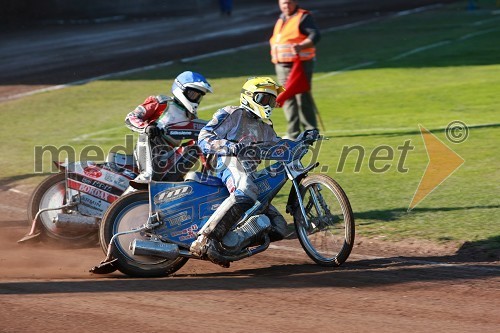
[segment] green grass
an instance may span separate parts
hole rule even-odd
[[[356,218],[358,235],[395,240],[411,238],[455,243],[472,242],[483,247],[500,249],[500,170],[500,150],[497,145],[500,140],[500,15],[492,2],[482,2],[480,10],[468,12],[465,2],[406,16],[387,18],[350,29],[323,33],[312,90],[329,139],[323,143],[319,160],[327,169],[327,173],[340,183],[350,198]],[[114,145],[124,145],[124,135],[130,133],[123,124],[124,116],[150,94],[169,93],[172,80],[179,72],[187,69],[199,71],[208,77],[216,93],[206,97],[200,112],[200,118],[208,119],[219,106],[238,103],[240,88],[246,77],[257,75],[275,76],[269,58],[267,47],[263,46],[232,54],[172,65],[164,68],[44,93],[0,104],[2,155],[0,162],[3,183],[37,183],[41,177],[33,177],[33,151],[35,145],[73,145],[77,151],[88,145],[99,145],[105,153]],[[465,160],[464,164],[411,211],[407,211],[428,162],[426,150],[419,132],[420,123]],[[369,155],[382,144],[395,152],[389,170],[383,173],[374,172],[369,166]],[[453,119],[462,121],[470,126],[469,138],[461,144],[454,144],[447,140],[443,130]],[[355,172],[356,154],[348,155],[342,172],[337,172],[343,147],[350,147],[361,145],[366,153],[359,172]],[[413,148],[404,162],[407,172],[397,171],[400,152],[397,148],[409,140]],[[284,134],[286,125],[282,112],[278,109],[274,111],[273,120],[278,133]],[[276,199],[278,206],[282,207],[287,193],[285,188]],[[49,171],[49,155],[44,158],[44,172]]]

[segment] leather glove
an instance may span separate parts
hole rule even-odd
[[[314,130],[306,130],[303,134],[303,138],[305,142],[311,143],[315,141],[318,137],[319,135],[319,131],[316,129],[312,129]]]
[[[238,154],[245,146],[244,144],[240,142],[241,143],[234,143],[230,145],[229,144],[228,150],[229,148],[229,155],[237,156]]]
[[[148,125],[145,130],[146,133],[150,138],[154,138],[161,135],[161,129],[159,128],[155,125]]]

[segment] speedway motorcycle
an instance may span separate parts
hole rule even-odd
[[[289,179],[292,183],[285,211],[293,216],[295,231],[302,247],[312,260],[322,266],[337,266],[346,261],[352,249],[355,235],[354,217],[348,198],[340,185],[327,175],[308,173],[320,164],[314,163],[304,166],[301,161],[314,143],[320,139],[317,131],[306,131],[295,141],[283,140],[269,148],[256,145],[249,146],[254,148],[253,155],[264,161],[270,161],[267,166],[255,173],[254,180],[260,191],[256,204],[248,210],[226,235],[221,242],[216,244],[217,252],[229,262],[237,261],[265,251],[270,245],[269,233],[271,226],[269,218],[263,214],[269,204]],[[196,172],[188,174],[184,182],[149,182],[149,191],[138,191],[117,199],[106,212],[100,226],[100,244],[107,258],[89,271],[99,274],[111,273],[117,269],[127,275],[137,277],[156,277],[167,276],[177,271],[190,259],[209,260],[190,253],[189,248],[209,218],[229,194],[225,186],[218,178],[205,173]]]
[[[78,161],[74,162],[54,162],[60,172],[49,176],[36,187],[30,198],[28,205],[28,220],[31,226],[30,232],[17,242],[22,243],[35,240],[54,241],[62,245],[81,246],[97,242],[99,226],[102,217],[111,204],[119,198],[125,191],[129,191],[129,182],[139,174],[133,155],[111,152],[105,162]],[[179,140],[189,140],[178,147],[173,147],[162,155],[160,179],[172,181],[180,181],[185,174],[184,170],[195,163],[202,155],[195,141],[201,128],[205,125],[207,121],[197,119],[182,125],[174,125],[163,129],[163,133],[171,138]],[[177,168],[180,164],[184,168]]]

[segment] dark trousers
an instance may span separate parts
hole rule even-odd
[[[304,130],[306,130],[318,128],[315,110],[315,104],[310,90],[309,92],[296,95],[284,102],[283,108],[288,124],[287,134],[290,139],[294,139]],[[275,65],[275,69],[278,80],[280,84],[285,85],[291,70],[293,63],[280,63]],[[302,64],[310,85],[311,83],[314,66],[314,61],[303,61]]]

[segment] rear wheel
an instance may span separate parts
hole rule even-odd
[[[300,191],[308,221],[305,221],[298,203],[294,215],[294,223],[298,237],[303,248],[309,257],[318,264],[324,266],[339,266],[348,258],[353,246],[355,235],[355,229],[354,218],[348,198],[338,183],[331,178],[325,175],[310,175],[303,179],[300,184]]]
[[[42,235],[42,239],[54,243],[58,243],[65,246],[82,246],[97,242],[97,234],[95,230],[86,231],[78,230],[72,230],[68,228],[59,228],[52,222],[58,213],[66,213],[61,209],[44,211],[39,215],[37,223],[38,228]],[[39,210],[49,208],[55,208],[63,206],[66,202],[66,196],[65,173],[57,173],[46,178],[36,187],[30,198],[28,205],[28,222],[30,226]]]
[[[141,232],[119,235],[115,240],[112,252],[112,257],[117,259],[112,265],[125,274],[136,277],[157,277],[166,276],[171,274],[178,270],[187,262],[187,258],[181,257],[171,260],[154,257],[133,255],[129,247],[130,243],[135,239],[145,240],[149,240],[150,237]],[[100,240],[103,251],[106,253],[107,249],[112,237],[119,232],[128,231],[139,227],[145,223],[149,216],[149,196],[147,191],[137,191],[122,197],[117,200],[109,207],[102,220],[100,230]]]

